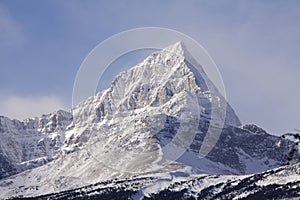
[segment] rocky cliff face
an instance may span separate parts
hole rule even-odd
[[[59,152],[64,142],[64,133],[66,130],[67,125],[71,124],[72,118],[72,114],[61,110],[54,113],[37,118],[27,119],[23,121],[11,120],[5,117],[0,117],[0,135],[1,139],[0,144],[1,159],[4,161],[0,163],[2,164],[0,177],[5,177],[22,171],[42,165],[55,158]]]

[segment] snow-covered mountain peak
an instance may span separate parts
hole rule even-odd
[[[212,84],[199,63],[194,64],[198,66],[191,65],[186,58],[188,52],[185,46],[182,42],[178,42],[160,51],[154,52],[146,58],[140,63],[128,70],[123,72],[116,76],[109,88],[94,96],[89,98],[82,102],[73,109],[73,123],[66,134],[67,144],[72,144],[81,137],[86,138],[82,141],[87,141],[89,131],[85,131],[90,128],[90,123],[107,123],[106,120],[119,121],[119,117],[129,117],[133,118],[141,113],[152,116],[156,112],[166,116],[181,117],[182,111],[191,109],[195,113],[198,109],[203,120],[210,121],[212,118],[221,125],[225,118],[225,125],[240,126],[241,124],[239,119],[232,108],[226,101],[224,97],[213,87],[208,87],[207,83]],[[212,109],[215,110],[212,116]],[[80,143],[75,144],[83,144],[86,142]]]
[[[175,53],[173,54],[184,56],[187,52],[188,54],[188,51],[185,45],[182,41],[179,41],[163,49],[163,51],[167,51],[171,53]]]
[[[128,70],[120,73],[113,81],[109,88],[82,102],[73,109],[74,121],[74,126],[81,127],[86,126],[86,120],[93,122],[100,122],[104,120],[111,120],[119,116],[133,116],[142,111],[149,114],[159,112],[169,116],[175,116],[179,117],[182,111],[187,107],[194,106],[195,110],[199,109],[203,116],[207,116],[207,120],[209,120],[212,107],[212,102],[218,102],[220,112],[213,116],[218,121],[222,121],[222,111],[226,115],[225,124],[236,126],[240,126],[240,122],[233,110],[220,93],[213,87],[214,91],[210,91],[206,83],[209,79],[202,69],[201,65],[196,62],[197,66],[192,65],[185,59],[188,52],[185,46],[182,42],[178,42],[160,51],[151,54],[140,63]],[[193,95],[198,104],[191,105],[187,105],[187,97]],[[77,130],[76,135],[80,134]]]

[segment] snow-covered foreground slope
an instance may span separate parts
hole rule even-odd
[[[1,172],[0,189],[0,197],[5,198],[22,195],[27,196],[34,196],[74,189],[114,178],[121,179],[125,177],[139,176],[143,174],[168,174],[173,171],[182,171],[188,174],[211,174],[242,175],[260,172],[283,165],[288,149],[289,142],[283,139],[281,147],[275,146],[280,139],[267,133],[254,125],[242,126],[234,111],[219,92],[212,84],[199,64],[195,63],[191,64],[185,57],[191,57],[182,43],[177,43],[161,51],[153,53],[142,62],[129,70],[121,73],[117,76],[109,88],[96,95],[85,100],[72,109],[72,114],[64,111],[60,111],[40,118],[29,119],[22,122],[4,117],[0,117],[0,134],[1,138],[0,147],[0,168]],[[220,137],[210,153],[203,158],[199,153],[207,135],[218,136],[217,132],[221,133]]]
[[[129,177],[118,179],[112,179],[75,189],[62,192],[49,194],[31,198],[50,199],[95,199],[110,200],[114,199],[118,200],[127,199],[166,199],[170,200],[179,199],[231,199],[249,200],[268,199],[298,199],[300,196],[300,163],[283,167],[252,175],[241,176],[219,175],[200,175],[192,174],[187,171],[170,171],[166,173],[151,174],[133,177]]]

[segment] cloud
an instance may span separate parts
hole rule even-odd
[[[13,119],[17,119],[22,120],[31,117],[37,117],[43,115],[41,114],[45,114],[53,112],[59,109],[65,109],[66,107],[62,100],[60,98],[53,96],[31,97],[22,97],[12,96],[4,99],[0,99],[0,115],[3,115]]]
[[[0,4],[0,48],[6,49],[8,48],[17,47],[22,45],[26,43],[26,38],[21,24],[16,21],[11,15],[8,10],[4,6]]]

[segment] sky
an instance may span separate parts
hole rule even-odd
[[[151,27],[162,27],[177,30],[193,38],[205,48],[218,66],[224,82],[228,100],[244,124],[255,123],[271,133],[276,134],[292,131],[296,128],[300,129],[300,93],[298,87],[300,79],[300,1],[271,0],[259,1],[234,0],[222,1],[195,1],[191,0],[183,1],[140,1],[136,0],[122,1],[105,1],[47,0],[43,1],[35,0],[0,0],[0,114],[13,118],[21,119],[37,116],[59,109],[70,109],[72,102],[72,92],[75,76],[81,64],[90,51],[101,42],[113,35],[132,28]],[[144,53],[140,53],[118,62],[120,67],[116,69],[121,71],[130,64],[139,62]],[[108,77],[103,81],[104,85],[109,83],[112,77]]]

